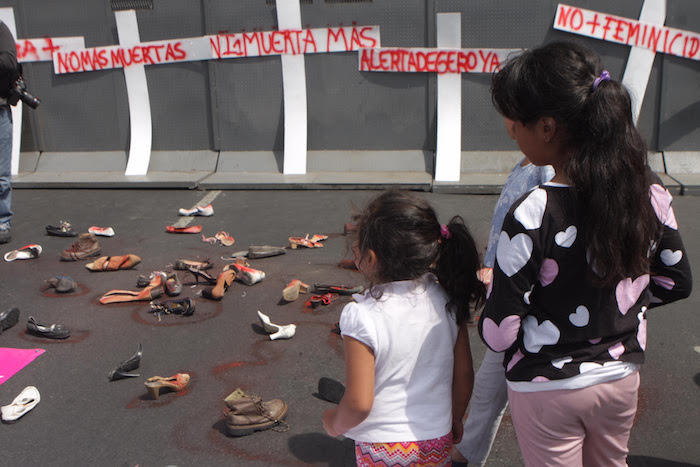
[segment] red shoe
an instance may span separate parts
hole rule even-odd
[[[197,225],[182,227],[178,227],[170,225],[166,227],[166,231],[170,233],[188,233],[192,234],[201,233],[202,229],[202,225]]]
[[[320,241],[316,241],[309,239],[308,234],[304,237],[289,237],[290,246],[293,250],[301,246],[308,248],[319,248],[324,246]]]

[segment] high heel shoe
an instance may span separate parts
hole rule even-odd
[[[233,281],[236,277],[236,271],[232,269],[227,269],[221,273],[216,281],[216,286],[202,289],[201,294],[203,297],[215,300],[221,300]]]
[[[200,276],[207,284],[213,285],[217,283],[217,278],[215,278],[208,273],[204,271],[197,267],[187,266],[187,272],[193,275],[195,279],[195,285],[198,285]]]
[[[108,374],[108,379],[112,381],[125,378],[134,377],[139,377],[140,374],[129,373],[129,371],[133,371],[139,367],[142,354],[142,347],[140,343],[135,354],[128,359],[122,362],[113,370]]]
[[[153,399],[158,400],[160,389],[165,388],[177,392],[182,391],[188,384],[190,380],[190,375],[185,373],[178,373],[170,377],[165,377],[155,376],[147,379],[147,380],[144,384]]]

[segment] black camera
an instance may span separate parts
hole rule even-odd
[[[20,99],[27,105],[33,109],[35,109],[40,105],[40,100],[27,91],[26,84],[22,76],[20,74],[14,82],[12,87],[10,90],[7,100],[10,105],[15,106]]]

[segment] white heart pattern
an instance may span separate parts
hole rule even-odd
[[[531,353],[538,353],[543,345],[554,345],[559,341],[560,335],[559,329],[550,321],[546,320],[539,324],[534,316],[528,314],[523,321],[522,324],[524,334],[523,339],[523,343],[526,350]]]
[[[575,313],[571,313],[568,317],[569,321],[576,327],[582,327],[586,326],[589,322],[590,314],[586,306],[581,305],[576,308]]]
[[[683,253],[681,250],[674,251],[667,249],[661,251],[660,256],[661,260],[665,266],[672,266],[678,263],[682,259]]]
[[[509,278],[522,269],[529,260],[532,254],[533,246],[533,240],[525,233],[516,234],[511,240],[505,231],[502,231],[499,238],[496,255],[498,266]]]
[[[565,231],[561,231],[556,234],[554,238],[557,245],[564,248],[568,248],[572,246],[576,239],[577,235],[577,229],[575,225],[570,225]]]
[[[525,229],[530,230],[537,229],[541,227],[544,213],[547,202],[547,193],[544,189],[538,188],[530,193],[524,201],[515,209],[514,214],[515,219],[521,223]]]
[[[640,312],[637,316],[638,317],[639,323],[637,334],[637,340],[641,348],[645,351],[647,339],[647,321],[644,315],[644,311]]]
[[[524,302],[528,305],[530,305],[530,297],[532,292],[534,288],[534,284],[532,288],[531,286],[531,289],[524,293],[523,298]]]
[[[569,356],[556,359],[551,361],[551,364],[558,369],[562,369],[565,364],[570,362],[573,360],[572,357]]]
[[[599,364],[594,362],[582,362],[579,367],[579,372],[582,374],[592,370],[594,370],[602,367],[603,366]]]

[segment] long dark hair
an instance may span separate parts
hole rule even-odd
[[[649,200],[649,176],[645,143],[633,123],[630,95],[620,82],[613,80],[599,80],[597,86],[593,86],[603,70],[598,55],[587,47],[571,42],[555,42],[525,52],[509,61],[492,79],[492,99],[497,110],[503,115],[526,125],[544,117],[551,117],[556,121],[557,131],[563,130],[567,160],[563,169],[571,184],[580,218],[594,283],[603,286],[610,286],[627,277],[635,277],[649,272],[648,252],[651,244],[659,235],[660,227]]]
[[[396,190],[388,190],[373,199],[362,212],[354,217],[357,228],[357,244],[360,254],[366,254],[370,249],[375,252],[378,262],[378,279],[385,282],[417,279],[427,272],[433,271],[449,297],[447,305],[448,311],[454,314],[459,325],[468,319],[470,304],[481,305],[485,296],[485,287],[477,278],[476,274],[480,264],[479,255],[474,241],[460,216],[453,217],[443,235],[435,212],[425,199],[410,193]]]

